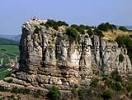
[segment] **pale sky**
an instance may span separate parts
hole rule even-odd
[[[50,19],[63,20],[70,24],[74,23],[78,24],[97,25],[103,22],[109,22],[118,25],[132,25],[132,0],[1,0],[0,5],[0,30],[0,34],[20,34],[21,32],[21,26],[25,21],[34,16],[36,16],[42,19]]]

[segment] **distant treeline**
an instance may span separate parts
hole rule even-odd
[[[19,45],[19,42],[7,39],[1,38],[0,39],[0,45]]]

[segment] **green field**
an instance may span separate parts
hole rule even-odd
[[[11,74],[11,69],[7,67],[4,67],[0,68],[0,80],[4,80],[3,79]]]
[[[8,62],[9,64],[9,59],[16,59],[14,58],[19,57],[19,49],[18,42],[6,39],[4,39],[0,38],[0,65],[2,60],[3,60],[3,64],[4,65],[0,66],[0,80],[1,80],[10,75],[12,71],[11,72],[11,68],[7,67]]]
[[[18,45],[0,45],[0,55],[4,55],[7,56],[5,55],[12,57],[19,55],[19,49]]]
[[[0,59],[3,59],[4,63],[8,63],[9,59],[15,59],[17,55],[18,58],[19,54],[19,49],[18,45],[0,45]]]

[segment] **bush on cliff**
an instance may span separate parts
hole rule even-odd
[[[114,81],[121,82],[122,82],[122,80],[121,76],[120,76],[118,71],[116,70],[115,70],[111,73],[111,77]]]
[[[80,39],[80,35],[78,31],[74,28],[71,27],[66,30],[66,34],[68,35],[70,41],[73,41],[71,42],[76,41],[76,42]]]
[[[74,24],[70,26],[73,28],[74,28],[79,32],[81,33],[79,34],[84,34],[85,32],[85,30],[91,30],[91,28],[89,26],[85,25],[78,25]]]
[[[101,96],[104,100],[108,100],[112,98],[112,91],[109,89],[105,90],[104,90]]]
[[[58,88],[54,86],[53,87],[49,89],[48,98],[51,100],[60,100],[61,94]]]
[[[128,30],[126,27],[122,26],[121,27],[120,25],[119,30],[125,31],[129,31]]]
[[[104,37],[104,36],[101,30],[100,30],[96,28],[94,31],[94,34],[100,36],[100,37]]]
[[[64,26],[62,25],[67,26],[69,25],[65,22],[61,21],[57,21],[49,19],[45,24],[46,27],[51,27],[55,29],[56,30],[58,30],[59,25],[60,26]]]
[[[102,31],[105,31],[117,29],[118,28],[114,25],[107,22],[108,23],[103,23],[98,26],[97,28]]]
[[[124,45],[127,49],[129,58],[130,58],[130,59],[132,63],[132,51],[131,53],[132,49],[132,38],[129,36],[120,36],[116,38],[116,42],[118,43],[119,47],[124,47]]]

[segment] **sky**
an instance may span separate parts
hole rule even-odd
[[[124,25],[124,26],[128,25],[132,25],[132,0],[1,0],[0,3],[0,34],[12,34],[10,35],[17,34],[21,34],[21,27],[24,22],[29,19],[35,16],[41,19],[52,19],[65,21],[70,24],[80,24],[93,25],[97,25],[103,22],[109,22],[118,25]]]

